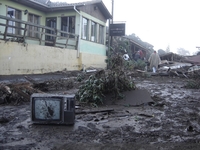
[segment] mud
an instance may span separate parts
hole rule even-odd
[[[84,114],[77,114],[74,126],[39,125],[35,125],[30,122],[30,107],[29,102],[27,102],[17,106],[9,105],[0,105],[0,117],[6,117],[9,122],[0,123],[0,149],[7,149],[12,150],[19,149],[23,150],[32,149],[50,150],[73,149],[89,149],[93,150],[110,149],[116,150],[117,149],[125,150],[129,149],[146,150],[172,150],[170,149],[179,150],[195,150],[199,149],[200,143],[200,90],[196,89],[185,89],[184,86],[187,80],[182,78],[162,77],[141,78],[137,77],[134,80],[138,88],[147,90],[151,95],[154,102],[148,103],[136,107],[132,107],[127,105],[112,104],[106,103],[98,108],[113,108],[115,111],[108,113]],[[63,91],[60,93],[73,93],[78,89],[73,89],[68,91]],[[90,109],[88,107],[83,107],[83,109]]]

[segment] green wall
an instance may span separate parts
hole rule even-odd
[[[102,55],[106,56],[106,46],[101,44],[93,43],[95,42],[90,42],[85,40],[81,40],[81,46],[80,44],[81,49],[80,51],[84,53],[88,53]]]

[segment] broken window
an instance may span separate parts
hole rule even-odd
[[[88,40],[88,28],[89,24],[88,23],[88,19],[84,18],[83,17],[82,24],[82,39]]]
[[[7,32],[11,34],[15,34],[19,35],[21,34],[21,30],[19,29],[21,26],[22,25],[18,22],[13,21],[9,21],[8,24],[11,26],[15,26],[13,27],[8,27],[8,28]],[[10,7],[8,7],[7,10],[7,16],[14,19],[20,19],[21,21],[21,11]],[[19,28],[14,28],[17,27]]]
[[[99,42],[100,44],[104,44],[104,26],[100,25],[99,26]]]
[[[69,33],[73,33],[74,35],[75,31],[75,16],[69,16],[67,17],[62,17],[61,20],[61,30]],[[67,34],[61,33],[61,36],[67,37]]]
[[[96,42],[96,32],[97,24],[96,23],[92,21],[91,24],[91,41]]]
[[[39,33],[37,33],[39,30],[39,28],[34,26],[30,26],[29,24],[28,29],[28,36],[30,37],[39,38]],[[32,14],[29,14],[28,17],[28,21],[35,24],[39,25],[40,23],[40,17],[36,15]]]

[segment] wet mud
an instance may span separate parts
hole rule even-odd
[[[0,123],[0,149],[7,149],[12,150],[19,149],[24,150],[31,149],[37,149],[46,150],[50,149],[54,150],[67,149],[93,149],[98,150],[103,149],[118,149],[122,150],[129,149],[151,150],[160,149],[158,150],[185,149],[195,150],[199,149],[200,143],[200,89],[185,89],[184,85],[187,79],[167,77],[153,77],[151,78],[135,78],[136,87],[140,89],[145,89],[150,93],[153,100],[151,103],[146,103],[136,107],[120,104],[105,104],[98,108],[113,108],[114,112],[103,112],[92,114],[77,114],[74,126],[52,125],[36,125],[31,123],[30,118],[30,106],[29,102],[17,106],[9,105],[0,105],[0,116],[9,120]],[[89,109],[86,107],[82,109]]]

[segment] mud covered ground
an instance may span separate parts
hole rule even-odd
[[[80,150],[84,149],[91,150],[125,150],[129,149],[142,150],[199,150],[200,142],[200,90],[186,89],[183,87],[187,80],[183,78],[163,77],[155,77],[148,78],[134,78],[137,88],[145,89],[149,91],[155,103],[146,104],[135,107],[111,104],[106,104],[98,108],[112,108],[115,110],[110,113],[82,114],[76,115],[76,121],[74,126],[39,125],[35,125],[30,122],[30,106],[29,102],[21,104],[17,106],[11,105],[0,105],[0,116],[4,116],[8,118],[8,122],[0,123],[0,149],[5,150],[26,150],[30,149],[53,150]],[[64,93],[72,93],[77,90],[75,88]]]

